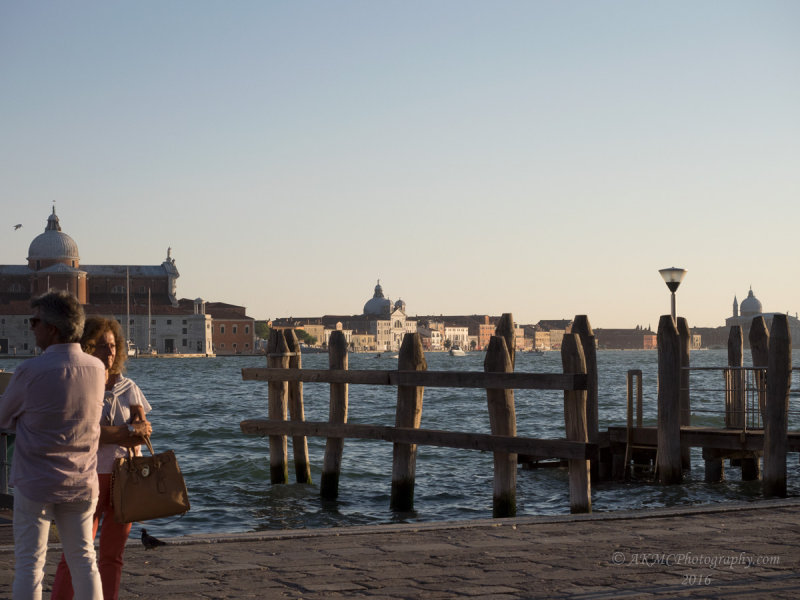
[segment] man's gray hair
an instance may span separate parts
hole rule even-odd
[[[31,300],[31,308],[39,308],[39,316],[44,323],[54,326],[59,331],[62,343],[72,343],[79,342],[83,332],[85,317],[84,310],[75,296],[63,291],[55,291],[46,293]]]

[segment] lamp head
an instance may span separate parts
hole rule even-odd
[[[686,269],[671,267],[669,268],[660,269],[659,271],[667,286],[672,293],[676,291],[686,273]]]

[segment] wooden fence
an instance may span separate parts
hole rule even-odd
[[[268,368],[242,369],[243,380],[268,382],[268,419],[244,420],[240,426],[245,434],[269,436],[271,482],[275,484],[288,483],[287,436],[292,436],[297,482],[311,482],[306,436],[327,437],[319,493],[326,499],[337,499],[344,438],[374,439],[393,442],[391,509],[401,511],[413,510],[417,445],[424,445],[494,452],[493,516],[513,516],[516,512],[516,476],[518,455],[569,460],[570,507],[572,512],[591,512],[590,469],[597,456],[597,374],[594,356],[594,337],[585,315],[576,317],[579,333],[566,334],[561,349],[563,373],[514,373],[514,331],[512,316],[504,313],[488,346],[483,372],[428,371],[420,336],[415,333],[406,334],[401,345],[397,370],[349,370],[346,339],[341,331],[333,332],[329,344],[329,370],[301,369],[300,347],[293,330],[271,336],[267,352]],[[491,434],[420,429],[425,387],[482,388],[486,390]],[[513,389],[563,390],[566,439],[542,439],[517,436]],[[397,399],[395,427],[348,424],[348,387],[352,384],[397,386]],[[302,383],[327,383],[330,387],[330,407],[328,422],[308,422],[304,420]],[[587,362],[586,348],[591,348]]]

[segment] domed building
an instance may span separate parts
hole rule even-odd
[[[746,298],[739,304],[737,298],[734,296],[733,305],[733,312],[732,316],[726,319],[726,329],[729,333],[731,326],[741,326],[743,340],[745,348],[749,348],[749,332],[754,318],[759,317],[763,317],[765,321],[767,328],[771,328],[772,320],[773,316],[779,313],[769,312],[764,312],[761,301],[755,296],[751,287]],[[793,347],[800,347],[800,320],[787,314],[787,318]]]
[[[391,312],[392,304],[390,300],[384,297],[383,289],[379,279],[374,289],[374,296],[366,302],[363,308],[363,313],[365,316],[378,317],[388,317]]]
[[[379,279],[374,289],[373,297],[365,303],[362,318],[362,324],[355,326],[365,333],[374,336],[376,351],[397,351],[401,346],[405,333],[416,332],[416,320],[408,320],[406,313],[406,303],[399,299],[393,304],[390,299],[384,297],[383,289]]]
[[[29,247],[27,261],[31,275],[27,277],[30,285],[26,286],[19,281],[11,284],[7,290],[18,298],[22,298],[26,295],[36,296],[50,289],[66,290],[76,296],[81,303],[86,304],[86,271],[80,269],[80,258],[76,242],[68,235],[61,230],[59,219],[53,206],[53,212],[49,215],[44,232],[35,237]]]
[[[0,354],[32,354],[35,350],[35,342],[28,322],[30,299],[51,290],[63,290],[73,294],[84,307],[87,315],[113,316],[118,320],[131,343],[140,350],[154,350],[163,354],[215,354],[253,353],[255,347],[254,320],[244,314],[244,308],[220,303],[201,303],[202,311],[195,300],[178,300],[176,281],[180,275],[168,247],[166,259],[159,265],[81,265],[77,242],[63,231],[54,206],[43,232],[33,239],[28,247],[27,265],[0,265]],[[216,349],[211,335],[218,333],[223,347]],[[220,317],[215,324],[216,310]]]

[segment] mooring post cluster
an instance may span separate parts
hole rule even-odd
[[[737,325],[730,328],[727,349],[727,366],[723,370],[725,381],[724,416],[725,429],[712,431],[691,429],[688,373],[690,332],[687,325],[678,317],[676,327],[670,314],[661,317],[658,330],[658,376],[657,477],[662,484],[676,484],[682,481],[682,470],[689,467],[687,452],[690,445],[683,435],[695,440],[695,445],[702,445],[705,464],[705,480],[711,484],[724,480],[724,459],[729,459],[735,466],[741,466],[742,480],[756,480],[761,477],[763,494],[768,497],[786,495],[786,455],[789,447],[788,428],[788,412],[791,381],[791,338],[786,315],[774,314],[769,332],[763,316],[754,317],[748,337],[752,354],[752,368],[744,367],[742,328]],[[748,406],[748,389],[754,393],[753,406]],[[736,434],[738,442],[725,435],[726,430]],[[752,384],[748,384],[747,371],[753,371]],[[763,454],[763,473],[760,468],[760,459]],[[758,426],[763,419],[763,430]]]
[[[418,444],[454,448],[491,451],[494,459],[493,514],[496,518],[516,515],[516,480],[519,455],[553,458],[570,461],[570,507],[572,512],[591,511],[590,482],[590,459],[597,457],[597,443],[589,443],[590,437],[597,438],[596,427],[587,427],[587,389],[590,371],[596,373],[593,336],[587,319],[583,318],[582,336],[570,333],[562,350],[563,373],[515,373],[515,344],[513,316],[506,312],[499,321],[485,357],[484,372],[447,371],[429,372],[419,333],[407,333],[403,339],[396,370],[349,371],[346,339],[342,331],[333,331],[328,344],[329,370],[302,369],[299,343],[291,330],[270,337],[266,369],[242,369],[242,379],[269,382],[268,419],[242,421],[241,428],[244,433],[269,436],[271,482],[279,484],[288,482],[287,436],[291,435],[294,449],[297,482],[311,483],[306,435],[326,437],[325,453],[320,481],[320,497],[325,500],[337,500],[345,438],[375,439],[393,442],[393,454],[390,508],[398,512],[413,511],[417,448]],[[426,386],[452,388],[482,388],[486,391],[490,434],[421,429],[424,390]],[[543,439],[518,436],[513,389],[564,390],[566,439]],[[348,385],[352,384],[393,385],[397,387],[395,427],[348,423]],[[308,422],[304,420],[302,382],[327,383],[331,386],[328,422]],[[584,350],[590,344],[591,367],[587,367]],[[590,396],[597,399],[596,376]],[[287,421],[287,403],[291,420]]]

